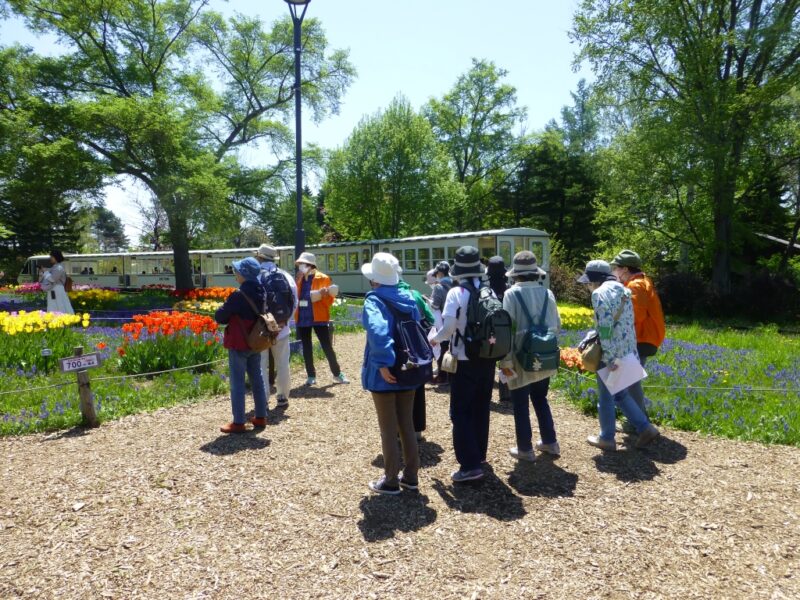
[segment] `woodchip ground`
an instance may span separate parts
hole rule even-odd
[[[427,441],[422,444],[421,493],[386,498],[370,494],[365,483],[381,475],[379,435],[372,401],[358,383],[363,335],[339,336],[336,348],[346,372],[355,382],[348,386],[326,385],[327,367],[318,364],[320,387],[308,392],[297,390],[288,410],[263,431],[237,436],[220,435],[217,428],[231,417],[227,397],[128,418],[91,430],[0,439],[0,598],[544,598],[800,598],[800,448],[743,443],[669,430],[651,449],[605,453],[588,446],[584,438],[597,431],[597,422],[556,399],[554,413],[563,456],[520,465],[506,453],[515,440],[511,409],[493,402],[488,479],[479,485],[452,486],[449,475],[456,466],[452,450],[447,395],[429,392]],[[293,384],[301,384],[304,373],[294,372]]]

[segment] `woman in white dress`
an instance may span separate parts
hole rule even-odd
[[[41,286],[47,297],[47,312],[56,312],[68,314],[75,314],[65,288],[67,277],[66,271],[62,264],[64,260],[63,253],[58,249],[51,251],[50,256],[51,267],[47,269],[41,269],[39,280]]]

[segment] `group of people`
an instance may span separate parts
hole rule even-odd
[[[220,428],[223,433],[241,433],[248,430],[245,407],[245,376],[249,378],[255,405],[254,416],[248,420],[255,427],[265,427],[267,423],[268,400],[270,388],[265,385],[263,374],[273,368],[276,374],[277,408],[288,408],[290,381],[290,331],[288,319],[281,323],[273,344],[268,350],[256,351],[249,346],[248,335],[259,316],[270,310],[270,301],[277,301],[280,290],[290,290],[285,301],[295,322],[298,336],[303,343],[303,354],[307,375],[306,386],[317,385],[311,335],[313,329],[326,356],[335,383],[350,383],[340,368],[333,348],[330,330],[330,309],[338,292],[328,276],[318,271],[315,256],[304,251],[295,262],[298,271],[296,278],[276,266],[277,250],[272,246],[263,243],[253,256],[232,263],[231,268],[240,286],[215,313],[215,321],[226,325],[223,337],[223,346],[228,350],[231,393],[232,421]],[[286,285],[276,285],[275,273],[284,279]]]
[[[501,374],[501,400],[506,394],[513,404],[516,444],[508,451],[516,460],[535,461],[537,451],[557,457],[561,452],[552,413],[547,398],[550,380],[557,372],[557,364],[532,366],[520,363],[520,350],[530,331],[537,329],[556,336],[561,327],[555,295],[544,286],[545,275],[532,251],[517,252],[508,271],[500,257],[493,257],[485,267],[477,249],[466,245],[457,250],[452,268],[447,262],[439,264],[425,277],[432,289],[428,303],[434,317],[430,341],[442,351],[435,383],[449,387],[453,445],[459,468],[451,474],[455,484],[484,478],[488,451],[491,400],[497,368]],[[379,424],[384,462],[384,475],[368,485],[374,493],[394,495],[419,488],[418,425],[415,421],[415,399],[419,389],[401,385],[390,369],[395,363],[394,321],[398,312],[409,314],[415,319],[424,319],[414,296],[403,289],[399,263],[391,254],[379,253],[361,270],[373,287],[364,304],[363,323],[367,334],[361,385],[372,394]],[[654,355],[664,338],[664,321],[661,306],[651,280],[641,271],[641,259],[634,251],[624,250],[610,263],[600,260],[590,261],[578,281],[590,287],[595,324],[602,349],[601,368],[616,371],[625,357],[633,354],[643,367],[648,356]],[[616,450],[616,429],[629,428],[638,435],[636,447],[648,446],[660,433],[648,420],[641,381],[612,394],[598,375],[600,433],[589,437],[586,442],[604,450]],[[469,332],[468,316],[471,294],[486,295],[482,288],[488,288],[511,318],[513,335],[508,354],[498,360],[469,356],[467,343]],[[540,439],[534,444],[529,412],[529,401],[537,417]],[[628,423],[617,425],[616,408],[625,415]],[[400,452],[405,467],[400,471]]]

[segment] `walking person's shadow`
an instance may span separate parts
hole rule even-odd
[[[559,497],[572,497],[579,478],[577,474],[571,473],[561,468],[552,458],[541,456],[534,462],[517,461],[513,471],[509,473],[508,484],[520,494],[526,496],[534,496],[554,498]]]
[[[429,506],[429,498],[422,494],[411,492],[404,492],[397,496],[372,495],[361,500],[359,506],[364,516],[357,524],[366,542],[375,542],[393,538],[396,531],[409,532],[418,530],[433,523],[437,517],[437,511]]]
[[[629,436],[624,440],[629,449],[625,451],[609,452],[603,452],[593,457],[599,471],[615,474],[619,480],[632,483],[652,480],[661,472],[656,463],[669,464],[674,464],[686,458],[688,451],[683,444],[662,435],[645,448],[635,449],[635,436]]]
[[[466,513],[482,513],[492,518],[502,521],[509,521],[521,519],[527,514],[520,497],[513,493],[510,487],[497,477],[491,468],[487,468],[483,479],[475,482],[447,485],[438,479],[434,480],[433,487],[450,509]]]

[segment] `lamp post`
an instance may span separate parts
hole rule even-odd
[[[296,219],[295,242],[295,260],[305,250],[305,234],[303,226],[303,198],[302,175],[302,146],[301,123],[301,26],[310,0],[285,0],[289,7],[293,23],[294,62],[295,78],[294,86],[295,106],[296,154]]]

